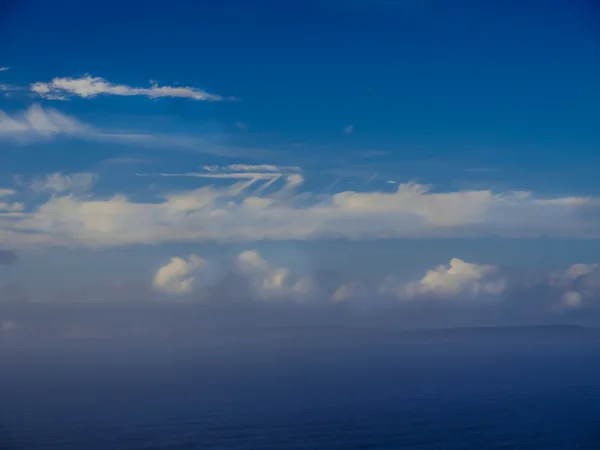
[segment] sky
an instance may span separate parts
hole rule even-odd
[[[166,8],[163,2],[94,2],[3,1],[0,11],[0,328],[3,338],[76,338],[121,335],[169,335],[191,320],[197,325],[353,323],[373,326],[424,327],[494,324],[577,323],[600,325],[600,186],[596,170],[600,160],[600,9],[592,0],[571,0],[483,2],[472,0],[300,0],[293,2],[262,0],[183,1]]]

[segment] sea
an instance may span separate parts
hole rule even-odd
[[[79,342],[66,345],[40,345],[23,348],[4,346],[0,354],[0,450],[182,450],[205,449],[215,450],[470,449],[600,449],[600,333],[582,337],[581,333],[561,329],[529,332],[501,331],[464,330],[459,333],[417,334],[307,330],[296,333],[236,333],[226,338],[207,335],[202,342]]]

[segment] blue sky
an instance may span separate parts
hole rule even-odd
[[[0,17],[0,132],[0,248],[19,257],[0,271],[0,284],[36,300],[52,287],[59,297],[92,286],[134,283],[139,297],[149,289],[171,297],[197,295],[232,270],[252,280],[256,296],[320,297],[337,302],[376,296],[395,298],[502,296],[524,287],[507,272],[526,272],[553,292],[544,310],[591,308],[597,271],[600,189],[596,168],[600,161],[600,10],[588,1],[503,2],[420,0],[335,0],[290,2],[235,0],[180,2],[166,9],[163,2],[45,2],[33,0],[4,4]],[[313,294],[316,272],[337,273],[332,292]],[[577,275],[565,275],[575,263]]]

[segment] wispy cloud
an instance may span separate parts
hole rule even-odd
[[[209,172],[270,172],[274,173],[289,172],[302,172],[301,168],[297,166],[280,166],[269,164],[231,164],[229,165],[207,165],[203,166],[203,169]]]
[[[236,121],[235,124],[237,128],[243,131],[247,131],[249,127],[247,123],[240,121]]]
[[[0,72],[7,71],[11,69],[8,67],[0,67]]]
[[[343,129],[344,134],[352,134],[354,131],[354,126],[355,125],[351,124],[347,126]]]
[[[37,192],[45,191],[55,193],[71,193],[80,194],[88,191],[94,186],[98,179],[98,175],[91,173],[84,173],[64,174],[57,172],[34,180],[31,184],[31,189]]]
[[[143,96],[154,99],[163,97],[172,98],[185,98],[200,101],[213,101],[234,100],[219,95],[211,94],[197,88],[180,86],[162,86],[155,84],[145,88],[128,86],[123,84],[114,84],[102,78],[87,75],[80,78],[55,78],[49,82],[39,82],[31,84],[31,90],[42,97],[49,99],[67,99],[73,96],[84,98],[93,98],[99,95],[128,96]]]
[[[464,170],[468,172],[481,173],[485,173],[500,172],[500,169],[496,168],[477,167],[475,168],[468,168]]]
[[[118,143],[148,148],[165,148],[193,152],[212,154],[228,157],[256,157],[268,155],[268,150],[252,148],[244,148],[224,143],[216,143],[199,136],[150,132],[136,132],[99,128],[51,108],[44,108],[38,104],[34,104],[25,111],[10,115],[0,109],[0,140],[11,140],[23,143],[42,139],[46,140],[64,137],[75,139]]]
[[[0,197],[4,197],[11,196],[16,194],[16,191],[13,189],[0,189]]]
[[[133,157],[121,156],[123,157],[110,158],[102,161],[103,164],[114,165],[137,165],[150,164],[155,161],[147,158],[137,157]]]
[[[377,150],[367,150],[365,151],[359,151],[354,153],[358,156],[367,157],[381,157],[386,156],[390,154],[391,153],[387,151]]]
[[[20,139],[36,137],[49,137],[57,135],[65,135],[88,134],[92,132],[91,128],[74,118],[60,113],[53,109],[44,110],[40,105],[35,104],[20,115],[11,117],[0,109],[0,138],[16,139]]]

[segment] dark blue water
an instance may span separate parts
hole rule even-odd
[[[600,449],[600,345],[596,343],[403,343],[380,340],[373,342],[282,342],[266,345],[254,342],[181,348],[120,348],[20,351],[4,352],[0,380],[0,449],[81,449],[92,450],[123,449],[221,449],[316,449]]]

